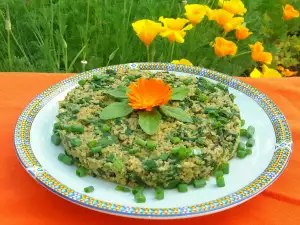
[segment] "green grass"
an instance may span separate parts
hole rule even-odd
[[[159,16],[170,17],[184,17],[184,7],[181,0],[47,0],[2,0],[0,4],[1,15],[0,19],[0,71],[29,71],[52,72],[79,72],[103,66],[123,63],[147,61],[145,46],[139,40],[132,29],[131,22],[144,18],[158,20]],[[192,31],[187,34],[185,44],[176,44],[173,59],[187,58],[194,64],[233,75],[245,75],[257,64],[250,59],[248,44],[258,40],[263,42],[267,50],[276,53],[275,43],[285,39],[288,31],[293,32],[299,30],[299,18],[288,22],[281,20],[283,0],[243,0],[248,11],[245,17],[246,24],[254,34],[248,39],[238,43],[239,50],[236,57],[216,58],[212,48],[209,44],[217,36],[223,36],[223,31],[215,23],[206,19]],[[170,43],[165,39],[158,37],[150,47],[150,53],[154,61],[168,62],[170,55]],[[190,0],[189,3],[195,3],[206,4],[217,8],[217,0]],[[296,8],[300,9],[300,1],[290,0],[289,3],[293,3]],[[226,38],[234,41],[234,32],[230,32]],[[88,65],[81,64],[81,60],[86,60]],[[9,18],[11,22],[11,30],[9,30]],[[114,57],[110,57],[113,52]]]

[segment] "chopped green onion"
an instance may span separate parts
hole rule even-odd
[[[223,176],[218,176],[220,177],[216,177],[216,185],[219,187],[224,187],[225,185],[225,181]]]
[[[167,154],[161,154],[159,158],[164,161],[166,161],[169,157],[169,155]]]
[[[81,140],[78,138],[75,138],[71,139],[70,143],[72,147],[79,147],[81,144]]]
[[[183,192],[188,192],[188,185],[186,184],[179,184],[177,188],[178,188],[178,192],[185,193]]]
[[[78,84],[81,86],[82,86],[88,81],[86,80],[81,80],[77,82],[79,83]]]
[[[252,138],[255,132],[255,128],[253,126],[249,126],[247,129],[247,136],[248,138]]]
[[[84,127],[79,125],[72,125],[70,129],[71,129],[71,132],[78,133],[83,133],[84,131]]]
[[[133,154],[132,155],[137,153],[140,152],[140,149],[136,148],[132,149],[131,148],[128,152],[129,154]]]
[[[138,193],[139,192],[143,192],[144,191],[144,187],[138,186],[132,189],[132,194],[134,195]]]
[[[183,148],[181,147],[176,147],[172,149],[171,152],[173,155],[177,155],[180,148]]]
[[[58,156],[58,160],[62,162],[65,155],[64,153],[60,153]]]
[[[102,151],[103,147],[102,146],[99,146],[91,148],[91,150],[93,153],[97,153]]]
[[[248,148],[244,151],[246,151],[247,155],[251,155],[252,153],[252,149]]]
[[[187,155],[187,151],[185,147],[181,147],[180,149],[179,147],[178,154],[178,158],[181,160],[185,159]]]
[[[207,101],[208,97],[209,96],[204,95],[200,95],[199,97],[199,101],[202,102],[203,102]]]
[[[160,200],[164,199],[164,189],[160,187],[156,187],[155,190],[155,199]]]
[[[180,180],[176,179],[174,180],[169,181],[167,185],[164,187],[167,189],[173,189],[177,187],[180,182]]]
[[[135,201],[138,203],[145,203],[146,201],[146,199],[143,193],[144,192],[137,192],[134,196]]]
[[[119,185],[118,184],[115,188],[116,191],[126,192],[130,192],[131,191],[130,188]]]
[[[87,174],[87,170],[85,168],[81,167],[79,168],[77,168],[76,171],[76,175],[80,177],[86,176]]]
[[[147,143],[147,142],[139,138],[138,138],[136,139],[135,140],[135,144],[140,145],[138,146],[145,147]]]
[[[222,173],[224,172],[219,170],[215,172],[215,177],[219,177],[225,175]]]
[[[240,132],[240,136],[243,137],[247,137],[247,130],[245,129],[241,129]]]
[[[118,159],[116,159],[115,161],[114,159],[113,166],[117,171],[121,171],[124,167],[124,165],[122,161]]]
[[[146,171],[151,172],[156,171],[157,169],[157,165],[155,161],[153,160],[147,160],[143,162],[143,165]]]
[[[217,82],[216,87],[217,87],[222,90],[226,90],[226,86],[222,85],[224,84],[218,83]]]
[[[53,125],[54,129],[54,130],[58,130],[62,128],[62,125],[58,122],[54,123],[54,127]]]
[[[242,119],[241,122],[241,123],[242,128],[245,124],[245,120]]]
[[[245,158],[247,154],[248,153],[244,150],[238,150],[237,153],[237,157],[243,159],[241,158]]]
[[[93,192],[94,191],[94,187],[93,186],[89,186],[84,188],[84,192],[89,193]]]
[[[203,178],[202,178],[198,180],[194,180],[193,182],[193,186],[196,188],[201,188],[205,186],[206,184],[206,180]]]
[[[61,139],[59,134],[53,134],[51,137],[51,142],[55,145],[59,145],[61,143]]]
[[[221,167],[224,174],[229,174],[229,163],[227,162],[225,162],[221,164]]]
[[[201,93],[200,89],[196,89],[195,92],[196,95],[200,95]]]
[[[246,146],[246,144],[242,142],[240,142],[238,146],[238,150],[245,150]]]
[[[156,144],[155,143],[151,141],[147,141],[146,145],[147,149],[151,150],[151,151],[155,149],[156,148]]]
[[[191,84],[193,80],[190,78],[186,78],[188,79],[183,80],[183,82],[186,86],[187,85]]]
[[[217,111],[217,108],[215,107],[207,107],[204,109],[204,113],[208,114],[209,113],[213,113]]]
[[[180,143],[181,139],[178,137],[172,137],[171,140],[172,145],[173,144],[177,144]]]
[[[62,162],[67,165],[72,165],[73,163],[73,159],[72,158],[68,156],[63,153],[60,153],[58,156],[58,160]]]
[[[87,144],[90,149],[97,146],[98,145],[97,140],[91,140],[93,141],[89,141]]]
[[[110,126],[106,124],[105,123],[102,127],[102,131],[105,132],[109,132],[110,130]]]
[[[250,137],[246,143],[246,146],[249,147],[253,147],[255,144],[255,139],[251,138]]]

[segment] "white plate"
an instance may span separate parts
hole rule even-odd
[[[213,213],[233,207],[253,197],[262,191],[275,181],[282,172],[287,164],[291,154],[292,144],[291,132],[285,118],[272,101],[259,91],[238,80],[220,73],[197,67],[160,63],[135,63],[131,64],[113,66],[97,69],[73,76],[51,87],[34,99],[26,108],[18,120],[15,131],[15,143],[17,154],[24,167],[38,182],[51,191],[72,202],[99,211],[124,216],[143,218],[164,219],[198,216]],[[216,82],[220,82],[230,87],[229,91],[236,96],[236,102],[240,108],[242,118],[246,120],[247,125],[253,125],[256,129],[255,137],[256,143],[252,155],[242,160],[236,158],[230,161],[230,174],[225,176],[226,186],[222,188],[216,188],[214,177],[210,179],[207,186],[202,189],[189,188],[189,193],[179,193],[175,190],[165,190],[165,200],[159,201],[155,200],[153,190],[146,190],[145,194],[147,199],[146,203],[140,204],[134,202],[132,194],[114,191],[115,184],[91,177],[80,178],[75,175],[75,166],[66,166],[57,160],[57,155],[63,151],[62,147],[53,146],[50,141],[53,124],[58,111],[58,101],[62,100],[71,89],[77,86],[78,80],[89,77],[95,74],[100,74],[107,69],[117,70],[126,67],[135,69],[156,71],[161,70],[173,71],[176,75],[191,74],[208,78]],[[91,185],[95,186],[95,192],[88,194],[83,192],[84,187]]]

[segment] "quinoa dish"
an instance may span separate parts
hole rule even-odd
[[[59,103],[59,110],[51,139],[54,144],[63,146],[66,154],[60,154],[59,159],[66,164],[75,164],[78,168],[76,172],[78,176],[89,175],[113,182],[120,185],[134,188],[138,186],[169,189],[176,188],[180,185],[188,185],[198,180],[198,187],[209,177],[214,174],[220,167],[228,165],[228,161],[236,156],[239,146],[242,122],[239,108],[234,102],[235,96],[229,93],[228,88],[219,83],[213,83],[204,78],[191,76],[179,76],[166,72],[159,72],[153,73],[134,70],[121,70],[117,72],[108,69],[105,74],[79,81],[79,85],[68,93],[64,100]]]

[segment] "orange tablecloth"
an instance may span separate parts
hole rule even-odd
[[[41,225],[46,224],[57,225],[62,224],[66,225],[89,224],[102,224],[106,222],[127,225],[133,225],[142,223],[145,225],[154,223],[153,221],[124,218],[99,213],[73,204],[51,193],[32,179],[22,167],[15,154],[13,143],[13,130],[18,117],[26,105],[38,94],[51,85],[69,76],[64,74],[13,73],[0,73],[0,147],[0,225],[12,225]],[[254,86],[269,96],[279,107],[286,116],[292,129],[294,143],[293,154],[286,170],[276,182],[268,189],[253,199],[237,207],[212,215],[189,219],[170,221],[155,221],[156,225],[202,224],[223,225],[227,224],[234,225],[275,225],[280,224],[293,225],[300,224],[300,149],[300,98],[300,78],[278,79],[247,79],[241,79]]]

